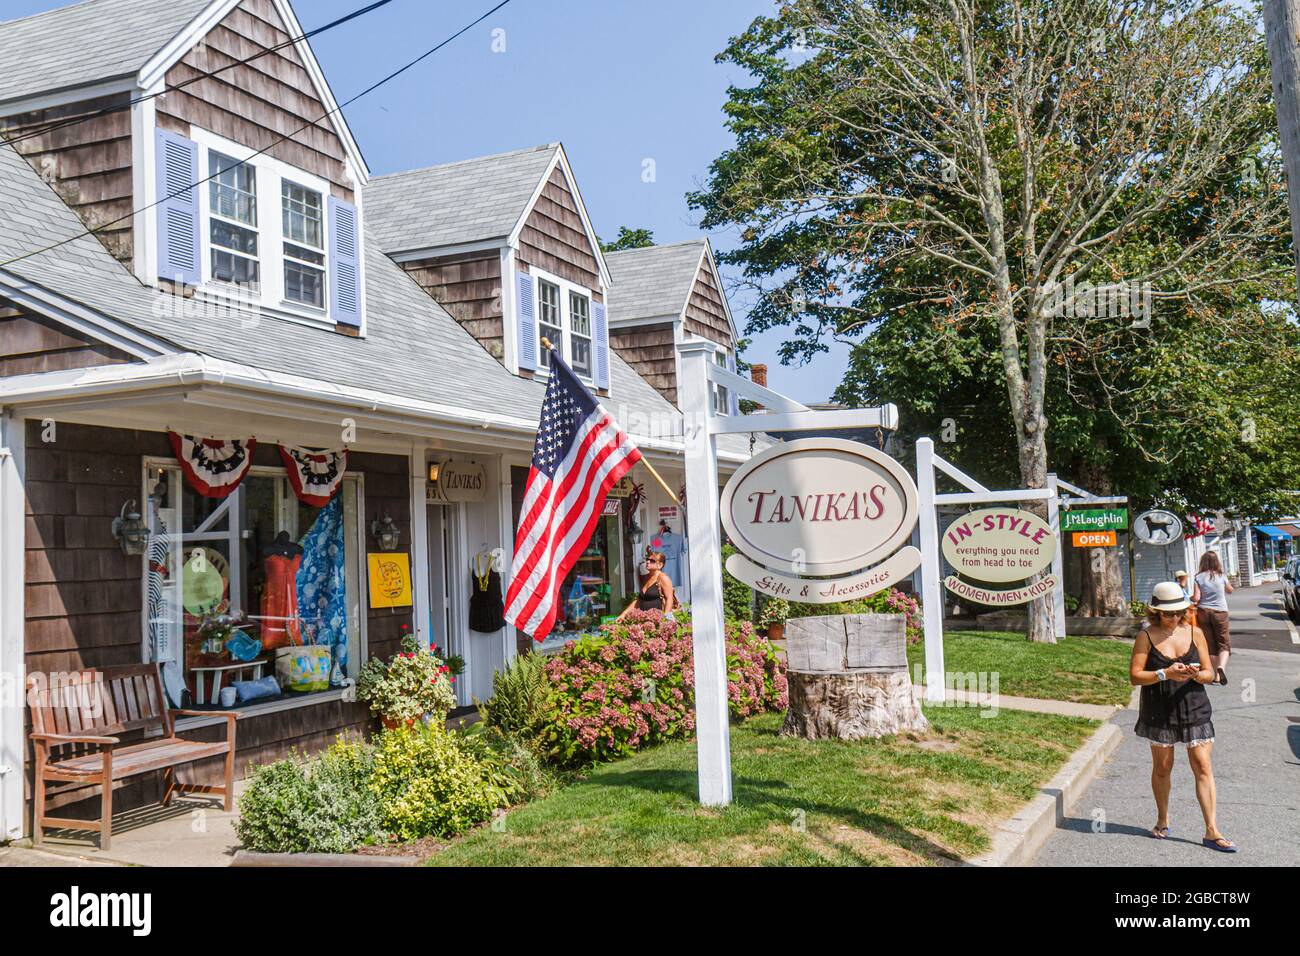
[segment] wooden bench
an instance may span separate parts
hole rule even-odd
[[[45,827],[99,831],[101,849],[109,849],[111,839],[113,782],[159,770],[164,771],[165,790],[162,804],[168,805],[174,792],[222,794],[226,811],[233,810],[233,779],[237,713],[225,711],[170,710],[167,705],[159,667],[156,663],[73,672],[53,686],[32,676],[27,681],[35,755],[33,843],[41,844]],[[61,782],[102,786],[102,810],[99,822],[58,818],[45,815],[46,782]],[[222,717],[227,721],[226,740],[214,742],[188,741],[175,736],[174,716]],[[224,787],[179,783],[175,777],[175,767],[225,755]],[[124,745],[118,736],[139,731],[144,739]]]

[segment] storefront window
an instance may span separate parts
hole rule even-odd
[[[174,464],[150,463],[146,469],[146,491],[151,535],[146,565],[146,658],[163,664],[164,684],[173,705],[220,709],[308,696],[340,687],[362,664],[361,606],[360,480],[348,475],[334,500],[322,509],[303,504],[295,495],[282,469],[254,469],[227,499],[210,499],[193,491]]]

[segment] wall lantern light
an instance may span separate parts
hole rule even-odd
[[[434,462],[429,464],[428,477],[429,482],[435,483],[439,480],[440,468],[440,463]]]
[[[381,551],[386,552],[392,552],[396,550],[400,541],[400,531],[396,527],[390,515],[385,514],[371,523],[371,531]]]
[[[136,556],[144,553],[149,532],[148,528],[141,515],[136,509],[137,502],[133,499],[124,504],[119,515],[112,521],[112,533],[119,543],[124,554]]]

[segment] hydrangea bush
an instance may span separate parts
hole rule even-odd
[[[570,642],[544,666],[551,688],[546,724],[540,737],[548,757],[564,765],[614,759],[649,745],[689,736],[694,731],[694,675],[690,623],[683,613],[676,622],[658,611],[633,612],[626,620],[603,626],[601,635]],[[756,637],[751,624],[729,623],[727,633],[728,695],[732,717],[739,719],[768,710],[784,710],[789,695],[783,666],[768,643]]]

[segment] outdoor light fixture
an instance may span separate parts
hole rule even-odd
[[[392,552],[396,550],[400,541],[400,532],[396,527],[391,515],[385,514],[371,523],[371,531],[381,551],[386,552]]]
[[[140,513],[135,510],[137,503],[133,498],[124,504],[119,515],[112,521],[112,533],[119,543],[124,554],[134,556],[144,554],[149,530]]]
[[[429,464],[428,479],[431,483],[435,483],[439,480],[440,468],[440,463],[434,462]]]

